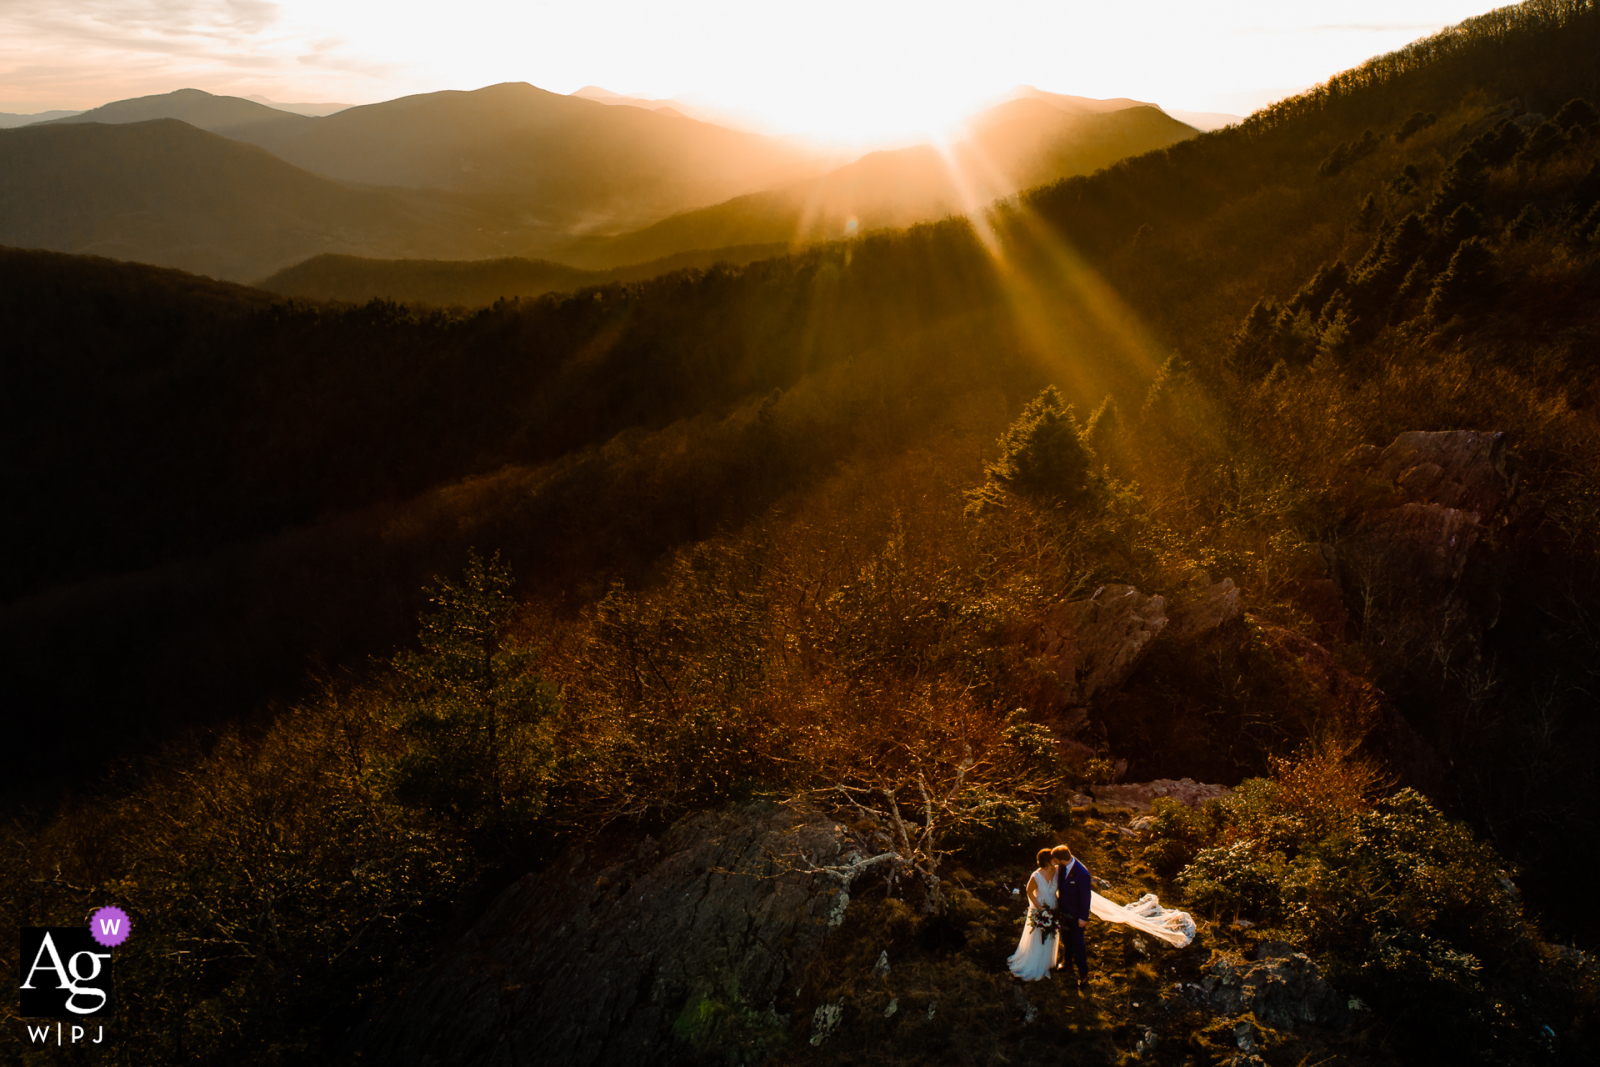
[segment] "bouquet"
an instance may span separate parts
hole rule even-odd
[[[1029,917],[1034,930],[1040,933],[1042,942],[1053,934],[1059,934],[1061,926],[1061,919],[1055,909],[1047,905],[1038,905],[1030,908]]]

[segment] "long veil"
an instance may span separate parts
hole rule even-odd
[[[1191,943],[1196,934],[1195,924],[1187,912],[1163,908],[1155,894],[1146,894],[1132,904],[1120,905],[1093,891],[1091,895],[1091,911],[1094,916],[1107,921],[1131,926],[1177,947],[1185,947]]]

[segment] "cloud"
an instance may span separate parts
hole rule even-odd
[[[371,62],[351,51],[343,38],[298,26],[276,0],[5,0],[0,3],[0,110],[34,111],[57,107],[84,109],[112,100],[193,86],[216,92],[263,92],[279,95],[301,89],[352,98],[370,98],[372,92],[359,92],[359,82],[383,81],[401,70],[395,63]]]

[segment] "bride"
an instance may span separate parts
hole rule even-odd
[[[1059,940],[1056,930],[1042,931],[1035,928],[1035,920],[1041,915],[1041,908],[1054,909],[1057,903],[1057,865],[1049,849],[1041,849],[1037,855],[1038,869],[1030,876],[1026,889],[1029,906],[1028,916],[1016,952],[1007,960],[1011,973],[1021,979],[1031,981],[1048,977],[1056,962]]]

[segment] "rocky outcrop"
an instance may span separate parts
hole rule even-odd
[[[1308,1025],[1339,1030],[1350,1023],[1355,1015],[1350,1002],[1323,978],[1318,964],[1285,942],[1267,942],[1257,948],[1254,961],[1234,961],[1219,953],[1208,964],[1201,982],[1183,987],[1185,997],[1224,1017],[1252,1013],[1259,1022],[1275,1029],[1291,1030]]]
[[[1382,576],[1402,576],[1414,584],[1448,587],[1460,579],[1470,554],[1484,532],[1484,525],[1508,503],[1516,492],[1516,477],[1507,474],[1505,434],[1496,432],[1454,431],[1402,433],[1383,451],[1370,446],[1354,454],[1355,465],[1393,487],[1401,502],[1394,506],[1375,510],[1364,517],[1359,531],[1341,548],[1341,559],[1361,571],[1366,582]]]
[[[1456,431],[1414,431],[1401,434],[1374,458],[1373,473],[1401,488],[1410,502],[1444,507],[1474,513],[1484,520],[1498,511],[1513,496],[1517,479],[1507,474],[1505,434],[1498,432]]]
[[[1231,791],[1223,785],[1199,783],[1185,777],[1179,780],[1159,779],[1150,782],[1098,786],[1093,790],[1096,804],[1104,808],[1120,808],[1138,812],[1152,811],[1155,799],[1168,798],[1189,807],[1196,807],[1210,800],[1225,796]]]
[[[648,837],[620,853],[576,850],[511,886],[438,962],[418,975],[392,1008],[354,1035],[355,1050],[364,1061],[395,1066],[451,1063],[564,1065],[657,1064],[746,1057],[753,1059],[786,1040],[790,1023],[783,1009],[849,898],[837,880],[793,870],[808,863],[826,864],[840,855],[842,837],[830,821],[805,821],[785,809],[696,814],[676,824],[658,841]]]
[[[1196,569],[1188,586],[1174,596],[1175,605],[1169,612],[1169,621],[1164,632],[1167,640],[1185,640],[1211,632],[1241,616],[1242,612],[1240,593],[1232,579],[1226,578],[1214,583],[1206,572]]]
[[[1039,664],[1056,678],[1065,707],[1082,707],[1120,687],[1141,659],[1151,641],[1168,625],[1165,598],[1145,595],[1129,585],[1105,585],[1086,600],[1057,604],[1039,621],[1034,639]]]

